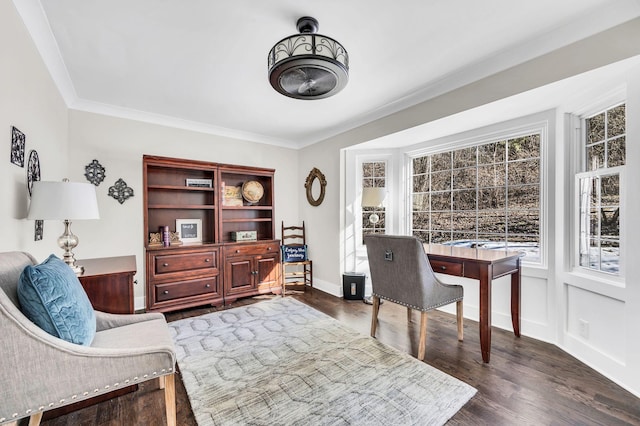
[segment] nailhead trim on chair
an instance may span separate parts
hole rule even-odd
[[[420,311],[427,311],[458,301],[463,300],[463,298],[455,298],[444,302],[440,304],[435,305],[425,308],[423,308],[412,305],[387,297],[383,296],[373,293],[373,295],[379,297],[380,299],[384,299],[394,303],[414,309]]]
[[[28,416],[33,414],[44,410],[46,406],[39,406],[37,410],[29,409],[24,412]],[[161,369],[161,375],[166,375],[175,371],[172,367],[168,369]],[[132,379],[127,379],[123,382],[126,384],[130,383],[131,380],[135,381],[133,382],[139,381],[139,377],[137,376]],[[46,408],[52,408],[57,404],[54,402],[50,402]],[[21,415],[18,413],[13,413],[12,416],[13,419],[17,419]],[[82,393],[83,396],[87,396],[90,394],[89,390]],[[8,419],[4,417],[0,419],[0,423],[4,422]],[[67,399],[61,399],[58,404],[63,404]],[[149,377],[149,373],[142,376],[144,380]],[[120,382],[116,382],[112,387],[118,387],[120,384]],[[92,391],[97,394],[101,389],[97,388]],[[111,385],[105,385],[104,388],[106,390],[110,389]],[[71,399],[77,399],[77,394],[71,396]],[[158,373],[157,372],[153,372],[152,375],[157,377]]]

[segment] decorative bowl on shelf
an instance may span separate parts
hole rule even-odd
[[[242,196],[248,203],[253,204],[259,202],[262,198],[264,194],[264,189],[262,185],[257,181],[250,180],[245,182],[242,186]]]

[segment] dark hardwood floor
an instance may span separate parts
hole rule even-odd
[[[484,364],[481,359],[477,322],[465,320],[464,342],[457,342],[455,317],[441,312],[429,313],[427,349],[425,362],[475,387],[479,392],[447,424],[454,425],[640,425],[640,399],[556,347],[527,337],[517,338],[512,333],[493,328],[491,364]],[[159,425],[165,423],[163,394],[154,380],[140,386],[138,391],[54,419],[43,421],[43,425]],[[320,291],[308,291],[291,296],[339,320],[363,334],[370,334],[371,307],[359,301],[348,301],[328,295]],[[381,306],[377,339],[400,350],[417,355],[419,314],[414,312],[413,321],[407,326],[405,308],[386,302]],[[178,425],[185,426],[196,425],[179,373],[176,381]],[[208,307],[188,310],[167,314],[168,321],[202,314],[220,309]],[[250,304],[271,296],[264,296],[236,301],[231,307]]]

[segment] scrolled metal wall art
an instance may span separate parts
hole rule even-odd
[[[134,196],[134,192],[132,188],[128,187],[125,181],[121,178],[119,178],[114,185],[109,188],[108,193],[109,196],[115,199],[121,204],[129,198]]]
[[[91,163],[85,166],[85,173],[84,175],[89,182],[97,186],[105,179],[106,175],[106,171],[104,167],[98,162],[95,158]]]

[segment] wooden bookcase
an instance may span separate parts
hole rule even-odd
[[[279,286],[279,241],[275,240],[273,169],[268,169],[145,155],[143,159],[144,211],[144,240],[146,251],[146,265],[147,311],[168,311],[206,304],[218,305],[244,297],[266,292]],[[150,244],[150,234],[159,232],[160,226],[169,226],[170,232],[176,232],[176,219],[200,219],[202,241],[167,247]],[[238,192],[246,181],[258,181],[263,189],[263,196],[253,204],[241,199],[231,203],[225,199],[225,188],[236,187]],[[255,241],[236,242],[233,238],[233,232],[255,231],[257,237]],[[237,259],[238,253],[251,257],[250,261],[242,267],[228,269],[227,265]],[[187,179],[204,180],[206,186],[187,186]],[[231,283],[251,282],[251,285],[225,285]]]

